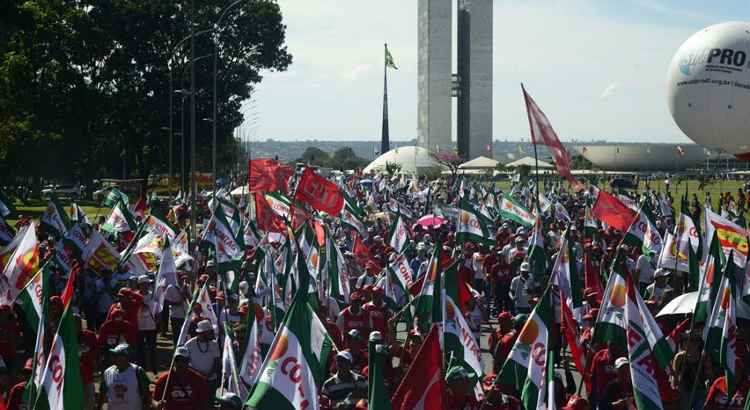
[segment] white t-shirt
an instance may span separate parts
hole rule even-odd
[[[474,279],[484,279],[485,272],[484,271],[484,257],[480,252],[475,252],[472,256],[472,268],[474,272]]]
[[[111,410],[142,410],[142,402],[139,389],[136,365],[130,364],[128,368],[124,371],[120,372],[117,366],[112,366],[105,370],[103,377],[103,382],[107,387],[107,408]]]
[[[518,308],[530,308],[529,300],[530,300],[527,288],[531,280],[530,276],[524,279],[519,275],[514,277],[511,281],[510,287],[511,297],[515,302],[515,306]]]
[[[643,284],[651,284],[654,280],[654,274],[655,268],[645,255],[640,255],[637,260],[636,266],[636,270],[640,272],[639,278],[639,282]],[[653,257],[656,258],[656,256]]]
[[[156,322],[154,317],[152,313],[153,309],[153,305],[155,302],[153,298],[153,294],[150,292],[144,295],[143,304],[140,308],[138,314],[138,331],[148,331],[156,329]]]
[[[183,319],[186,317],[187,305],[187,297],[184,296],[179,288],[174,285],[168,285],[165,296],[165,300],[170,303],[170,317],[176,319]]]
[[[218,343],[214,340],[207,342],[200,342],[197,336],[187,342],[185,346],[190,353],[190,366],[204,376],[210,381],[215,380],[217,375],[214,372],[214,364],[216,359],[219,359],[220,355],[220,348]]]

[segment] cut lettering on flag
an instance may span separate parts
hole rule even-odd
[[[625,205],[616,197],[611,194],[600,190],[598,194],[595,202],[592,208],[592,212],[598,219],[611,226],[623,232],[627,231],[637,214]]]
[[[4,268],[2,277],[0,277],[0,301],[6,304],[12,303],[38,269],[40,257],[39,252],[39,244],[37,240],[35,225],[31,222],[28,229],[23,231],[23,236],[11,255]]]
[[[529,228],[533,226],[535,222],[535,216],[527,209],[509,196],[505,195],[503,198],[500,205],[500,215],[505,219],[507,219]]]
[[[309,205],[316,210],[324,212],[332,216],[338,215],[344,207],[344,198],[342,193],[336,184],[317,174],[311,168],[307,167],[304,171],[299,181],[294,199]]]

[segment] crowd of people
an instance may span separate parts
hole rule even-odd
[[[12,235],[0,236],[3,303],[0,307],[0,408],[31,409],[58,400],[45,381],[60,377],[53,359],[59,345],[69,349],[66,322],[72,320],[78,369],[65,368],[65,400],[79,396],[82,409],[241,409],[245,408],[404,409],[409,402],[420,408],[463,409],[746,409],[750,379],[743,370],[750,360],[743,292],[745,268],[736,257],[747,255],[747,237],[726,241],[706,213],[743,228],[749,198],[743,190],[721,193],[715,202],[699,200],[698,194],[652,191],[611,194],[592,186],[577,191],[556,181],[520,181],[503,193],[493,183],[460,178],[428,180],[398,176],[338,176],[332,180],[344,200],[340,215],[322,212],[294,195],[295,175],[281,188],[234,198],[224,191],[204,193],[203,219],[192,235],[189,206],[182,198],[117,199],[107,214],[96,220],[74,205],[69,212],[53,199],[40,218],[23,217],[0,200],[0,221]],[[440,392],[425,390],[416,402],[417,387],[434,332],[441,337]],[[634,352],[634,311],[643,328],[654,322],[644,353]],[[717,296],[717,280],[737,262],[732,290]],[[724,312],[720,341],[731,343],[731,359],[725,343],[713,344],[714,310]],[[607,213],[596,207],[604,194],[631,213]],[[679,250],[687,216],[694,223],[688,256]],[[640,218],[646,223],[639,243],[627,238]],[[303,310],[311,335],[297,330],[296,313]],[[719,262],[715,260],[708,231],[718,232]],[[37,321],[24,291],[36,288]],[[673,301],[689,305],[687,309],[658,314]],[[655,396],[644,395],[640,380],[652,381]],[[708,314],[698,314],[702,293],[708,293]],[[294,363],[282,359],[296,344],[301,346]],[[423,306],[428,293],[437,301],[426,316]],[[278,371],[297,384],[280,386]],[[284,396],[288,402],[278,408],[267,404]],[[12,229],[3,219],[11,216],[20,219]],[[623,326],[621,334],[606,327],[614,322]],[[541,360],[542,377],[530,370]],[[613,221],[630,218],[623,230]],[[455,340],[448,329],[461,327]],[[302,380],[314,380],[312,393]],[[318,341],[316,322],[324,335]]]

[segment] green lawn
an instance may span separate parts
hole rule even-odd
[[[16,214],[11,214],[11,218],[6,221],[14,228],[20,214],[33,219],[38,220],[46,208],[46,201],[37,199],[33,199],[24,204],[20,201],[14,203],[16,210]],[[111,208],[95,206],[97,205],[90,201],[78,201],[79,206],[92,222],[96,220],[97,216],[108,216]],[[70,213],[71,200],[61,199],[59,203],[64,207],[66,212]]]

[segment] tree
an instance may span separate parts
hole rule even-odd
[[[456,152],[447,150],[442,150],[444,151],[432,152],[429,155],[441,164],[449,169],[451,174],[450,185],[454,184],[458,171],[458,167],[463,161]]]
[[[220,164],[230,164],[237,150],[232,131],[243,121],[239,105],[250,96],[255,84],[262,80],[259,70],[285,70],[292,60],[284,45],[285,29],[279,7],[275,1],[259,0],[245,2],[228,12],[219,28],[213,27],[227,1],[222,0],[200,0],[192,14],[188,3],[146,0],[8,0],[3,6],[0,15],[0,175],[89,180],[95,177],[123,175],[123,164],[130,174],[145,177],[153,170],[166,171],[169,153],[168,134],[162,129],[169,126],[169,112],[173,114],[173,128],[189,135],[189,122],[180,124],[181,96],[175,96],[173,106],[169,107],[169,79],[171,71],[175,89],[189,88],[190,41],[176,47],[177,43],[188,36],[191,19],[198,32],[211,29],[195,38],[196,106],[196,148],[201,172],[211,169],[212,123],[200,120],[212,117],[213,63],[214,39],[217,43],[217,141]],[[176,155],[180,143],[178,139],[171,148]]]
[[[296,161],[301,162],[312,165],[322,167],[327,167],[331,164],[331,159],[328,153],[316,147],[308,147],[304,152],[301,158]]]
[[[351,147],[342,147],[335,151],[332,158],[331,166],[343,171],[344,170],[348,170],[365,167],[369,162],[365,159],[357,156]]]

